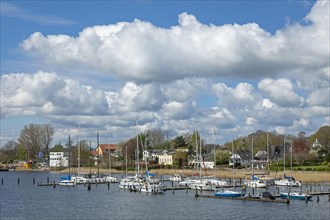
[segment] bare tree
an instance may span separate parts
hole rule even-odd
[[[160,146],[164,143],[165,139],[165,132],[160,129],[152,129],[147,132],[148,138],[148,140],[152,148],[156,148],[154,147]]]
[[[53,138],[54,132],[55,132],[53,127],[51,125],[47,124],[42,124],[44,125],[40,125],[40,140],[42,149],[44,149],[46,156],[48,162],[49,160],[49,148]]]
[[[37,124],[29,124],[24,126],[20,133],[19,141],[20,145],[24,147],[27,151],[29,159],[35,159],[40,151],[44,150],[48,156],[49,147],[51,143],[53,136],[54,132],[54,128],[51,126],[47,124],[43,125]]]

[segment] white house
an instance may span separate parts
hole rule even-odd
[[[165,150],[160,154],[158,156],[158,162],[159,164],[168,165],[173,165],[173,156],[175,153],[175,151],[169,151]]]
[[[49,164],[50,167],[68,167],[68,157],[64,157],[64,152],[50,152],[49,155],[50,159]]]
[[[195,167],[196,166],[199,167],[200,165],[200,163],[201,163],[201,168],[204,169],[214,169],[214,161],[205,161],[203,162],[195,162],[193,163]]]

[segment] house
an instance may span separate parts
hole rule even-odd
[[[267,167],[268,163],[268,155],[267,151],[263,150],[259,151],[258,151],[256,155],[254,157],[254,167],[257,169],[265,169]]]
[[[316,153],[317,154],[320,150],[322,147],[323,146],[319,143],[318,139],[315,139],[315,140],[312,145],[310,152],[311,153]]]
[[[64,152],[49,152],[49,166],[52,167],[68,167],[68,157],[66,157],[64,156]]]
[[[229,166],[233,166],[233,163],[236,166],[246,167],[250,167],[251,165],[251,152],[247,150],[238,150],[236,153],[232,154],[230,158],[229,159]]]
[[[163,150],[158,156],[158,163],[162,165],[173,165],[173,155],[175,154],[175,150]]]
[[[115,153],[117,153],[118,149],[118,148],[117,144],[99,144],[99,145],[101,149],[103,154],[107,154],[108,155],[110,151],[111,155]]]
[[[156,162],[159,158],[159,154],[161,154],[163,150],[152,150],[148,151],[146,150],[144,151],[143,152],[143,157],[142,155],[143,160],[151,161]]]

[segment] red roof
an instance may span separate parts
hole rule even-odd
[[[99,145],[101,148],[103,153],[107,153],[109,150],[113,153],[114,152],[117,150],[117,144],[99,144]]]

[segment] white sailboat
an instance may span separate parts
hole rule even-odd
[[[143,180],[141,175],[140,174],[139,157],[139,153],[138,140],[139,142],[138,134],[137,123],[137,119],[136,122],[136,162],[136,167],[137,173],[133,176],[128,176],[120,180],[119,188],[123,189],[127,189],[131,191],[140,191],[142,186],[143,186]]]
[[[165,191],[164,189],[165,187],[155,176],[154,174],[150,174],[148,168],[148,164],[147,157],[144,157],[146,170],[146,177],[144,181],[143,180],[143,184],[141,187],[141,192],[157,194],[164,193]],[[145,150],[147,150],[147,135],[146,138]],[[144,146],[142,142],[141,140],[142,147],[143,146]]]
[[[252,139],[252,150],[251,155],[252,159],[251,163],[252,169],[252,175],[251,180],[245,180],[245,184],[247,187],[258,188],[266,188],[267,186],[266,182],[265,182],[261,179],[257,177],[255,177],[254,172],[254,159],[253,148],[254,150],[253,145],[254,145],[253,138]]]
[[[71,178],[71,145],[70,134],[69,136],[69,141],[68,145],[69,149],[69,155],[68,160],[69,172],[68,176],[62,177],[61,178],[59,184],[61,186],[75,186],[76,184],[76,180]]]
[[[199,152],[200,150],[199,156],[197,156],[197,160],[199,161],[199,179],[192,181],[188,187],[189,187],[192,189],[196,189],[204,191],[212,191],[213,189],[211,182],[207,179],[202,178],[201,171],[202,173],[202,148],[201,137],[199,137]],[[196,143],[196,148],[198,153],[198,135],[197,126],[195,122]],[[197,153],[195,154],[197,155]]]
[[[291,151],[290,160],[290,172],[291,176],[286,176],[285,171],[285,152],[284,155],[284,172],[283,179],[275,181],[275,185],[280,186],[284,186],[299,187],[301,186],[301,182],[294,179],[294,177],[292,175],[292,153],[293,149],[292,142],[291,140],[291,146],[290,153]],[[284,153],[285,151],[285,139],[284,141]]]
[[[232,151],[233,167],[234,179],[233,183],[233,187],[234,188],[225,190],[223,189],[220,191],[215,192],[214,196],[227,197],[238,197],[242,196],[242,193],[235,190],[235,160],[236,156],[234,152],[234,148],[233,141],[232,142]]]

